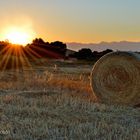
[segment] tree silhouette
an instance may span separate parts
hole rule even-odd
[[[58,41],[56,41],[49,44],[51,45],[53,50],[60,53],[60,54],[65,55],[66,53],[67,48],[66,44],[63,44],[65,43]]]
[[[79,59],[91,59],[92,57],[92,53],[91,49],[87,48],[82,48],[84,49],[80,49],[76,54],[76,57]]]
[[[35,38],[32,42],[32,44],[45,44],[44,40],[41,38]]]

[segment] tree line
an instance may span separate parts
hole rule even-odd
[[[27,57],[31,57],[33,56],[38,58],[45,57],[45,58],[64,59],[74,58],[80,60],[96,60],[103,56],[104,55],[113,51],[110,49],[100,52],[90,50],[92,49],[87,48],[83,48],[76,52],[68,55],[67,57],[66,54],[67,50],[67,45],[64,43],[60,41],[50,42],[46,42],[41,38],[36,38],[31,42],[33,43],[28,44],[25,46],[20,46],[20,49],[23,51],[26,56]],[[9,47],[10,48],[12,51],[11,46],[16,46],[12,44],[11,44],[7,41],[0,41],[0,54],[6,54]],[[15,47],[13,47],[13,50],[12,52],[11,50],[11,55],[18,55],[14,50]]]
[[[40,38],[37,38],[33,40],[32,43],[28,44],[25,46],[20,45],[16,45],[12,44],[7,41],[0,41],[0,53],[4,55],[5,54],[7,53],[8,49],[10,49],[10,54],[13,55],[17,55],[16,50],[15,52],[15,48],[20,48],[20,52],[22,50],[26,56],[27,57],[33,57],[31,56],[39,58],[43,57],[48,58],[53,58],[57,59],[61,58],[61,59],[63,58],[64,60],[65,56],[65,55],[67,48],[66,44],[62,42],[58,41],[53,42],[49,43],[50,42],[45,42],[44,40]]]
[[[80,60],[97,60],[104,55],[108,53],[113,52],[113,50],[109,49],[99,52],[97,51],[92,51],[91,49],[87,48],[83,48],[79,50],[80,51],[73,53],[75,54],[70,55],[70,57],[76,58]]]

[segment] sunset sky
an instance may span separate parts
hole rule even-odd
[[[35,37],[40,37],[47,41],[52,41],[59,40],[65,42],[75,42],[90,43],[94,42],[95,43],[103,41],[109,41],[107,42],[124,40],[131,41],[140,41],[140,0],[0,0],[0,18],[1,16],[0,25],[0,40],[4,39],[3,35],[9,27],[14,27],[21,28],[25,30],[31,34],[33,39]]]

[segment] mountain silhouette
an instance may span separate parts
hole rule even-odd
[[[140,42],[133,42],[125,41],[122,41],[118,42],[108,42],[92,43],[78,43],[74,42],[70,43],[67,43],[67,47],[70,49],[76,50],[76,51],[80,49],[81,48],[89,48],[93,51],[99,51],[97,52],[103,51],[107,49],[111,49],[115,51],[117,50],[124,51],[136,51],[140,52]]]

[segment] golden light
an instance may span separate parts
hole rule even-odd
[[[20,27],[9,27],[11,28],[7,28],[3,36],[4,41],[5,40],[9,40],[8,41],[13,44],[25,45],[29,43],[31,43],[32,39],[33,41],[34,35],[34,34],[32,30],[27,29]]]

